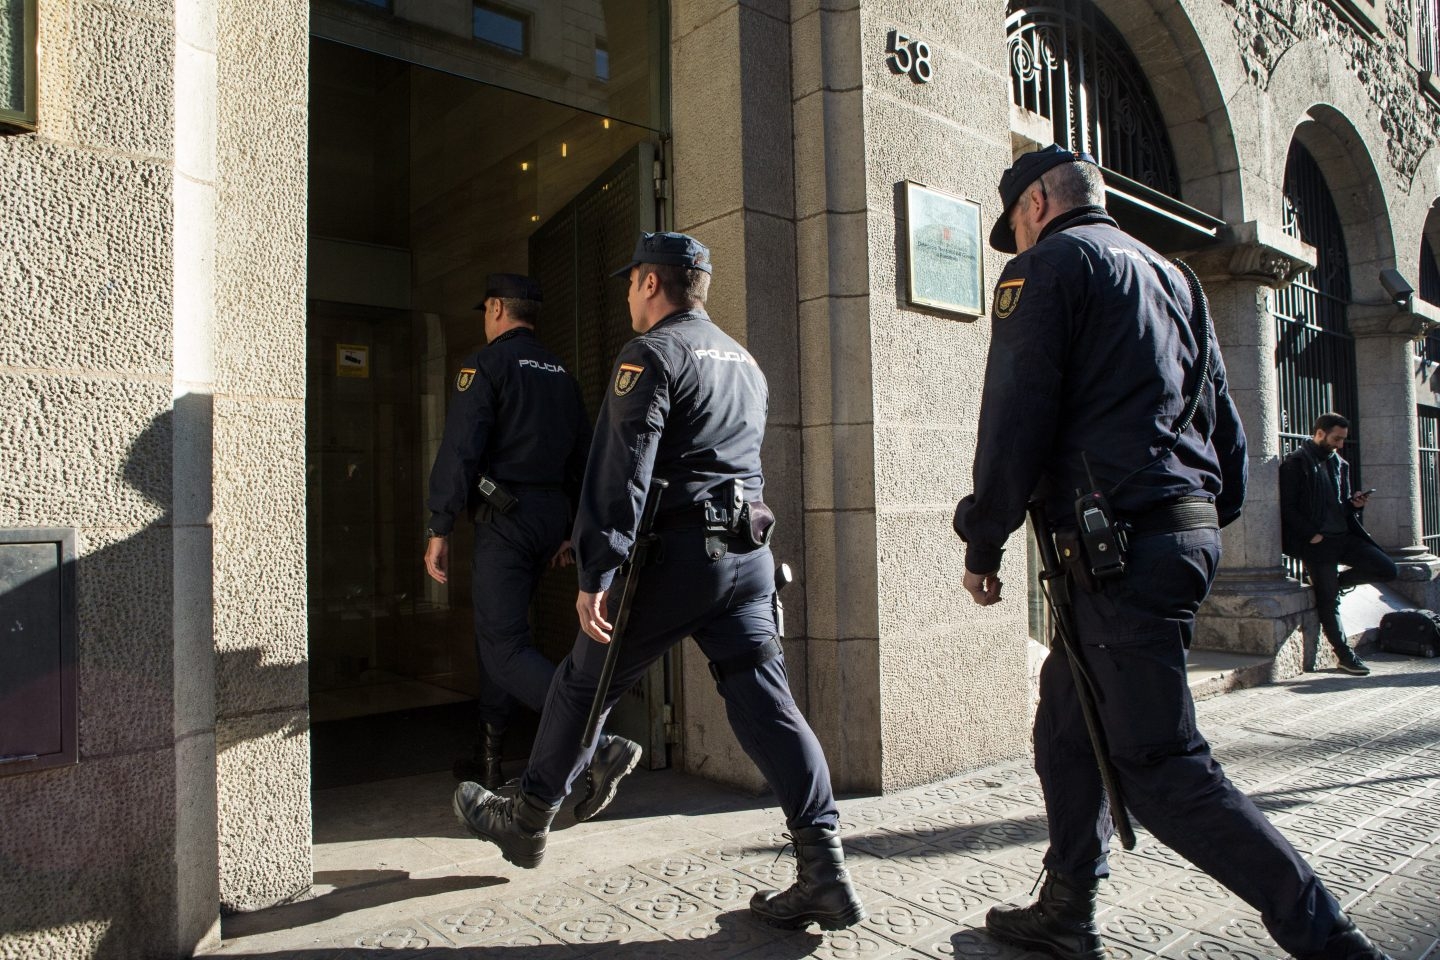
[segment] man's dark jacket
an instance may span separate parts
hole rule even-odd
[[[1327,476],[1326,459],[1312,441],[1306,441],[1282,461],[1279,471],[1282,524],[1282,551],[1292,557],[1301,558],[1303,550],[1323,526],[1327,499],[1335,494]],[[1359,511],[1349,505],[1352,494],[1350,465],[1336,452],[1339,499],[1343,507],[1349,532],[1370,542],[1375,542],[1361,524]]]

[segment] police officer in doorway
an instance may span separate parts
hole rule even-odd
[[[535,336],[542,292],[531,278],[513,274],[490,274],[482,303],[486,346],[464,360],[454,385],[442,442],[431,472],[425,567],[432,578],[444,584],[448,577],[448,537],[462,511],[473,510],[475,526],[472,596],[477,653],[481,667],[480,736],[474,759],[457,761],[456,772],[461,779],[477,778],[492,788],[500,787],[503,738],[514,699],[539,713],[556,668],[532,645],[528,616],[533,590],[547,567],[570,565],[574,560],[568,534],[591,437],[577,382]],[[616,783],[638,763],[640,746],[624,738],[605,736],[600,762],[588,777],[589,796],[577,813],[583,820],[596,815],[613,796]]]
[[[1193,634],[1195,612],[1207,594],[1220,559],[1220,528],[1240,515],[1246,480],[1245,440],[1216,343],[1205,365],[1208,320],[1180,269],[1122,231],[1104,209],[1105,185],[1092,157],[1053,146],[1021,156],[1000,180],[1001,212],[989,240],[1000,252],[1015,253],[996,286],[972,493],[957,506],[953,525],[966,544],[964,587],[981,606],[1001,601],[999,570],[1004,541],[1022,524],[1030,497],[1042,498],[1051,524],[1075,530],[1078,495],[1099,490],[1130,531],[1124,573],[1086,584],[1081,569],[1070,573],[1074,620],[1123,799],[1131,813],[1155,836],[1257,909],[1275,942],[1301,960],[1383,960],[1384,954],[1352,924],[1306,862],[1223,773],[1200,734],[1186,679],[1186,652]],[[1097,882],[1108,874],[1109,808],[1063,646],[1055,646],[1043,666],[1034,734],[1036,765],[1046,803],[1050,840],[1039,901],[1028,907],[991,909],[985,926],[996,939],[1071,960],[1100,960],[1105,954],[1094,922]],[[1187,425],[1184,413],[1197,390],[1201,399]]]
[[[453,798],[456,814],[477,837],[497,844],[505,858],[522,867],[537,867],[543,856],[549,824],[588,759],[581,740],[612,630],[613,605],[624,589],[615,577],[637,534],[638,523],[654,477],[668,480],[656,522],[659,560],[631,575],[639,578],[606,707],[613,704],[669,647],[692,635],[705,653],[737,738],[778,796],[797,849],[800,876],[790,890],[758,892],[750,909],[767,922],[798,929],[813,921],[830,930],[852,925],[866,916],[845,869],[826,758],[790,693],[777,626],[774,561],[767,545],[774,517],[763,501],[761,450],[768,403],[767,382],[751,354],[714,324],[704,310],[712,269],[707,248],[683,233],[641,234],[632,261],[615,273],[628,278],[628,304],[636,337],[622,348],[599,416],[574,532],[580,587],[577,603],[582,631],[550,690],[532,756],[515,798],[501,798],[473,783],[462,784]]]

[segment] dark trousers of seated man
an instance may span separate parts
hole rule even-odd
[[[733,543],[723,559],[707,557],[703,534],[694,528],[661,533],[658,561],[642,569],[605,707],[608,711],[664,652],[690,635],[719,674],[716,683],[738,741],[771,786],[792,830],[814,826],[836,827],[838,816],[825,755],[790,693],[783,657],[776,653],[775,565],[770,548]],[[588,764],[594,747],[580,743],[608,647],[580,632],[570,655],[560,665],[548,694],[529,763],[521,782],[522,793],[546,805],[559,805]],[[618,576],[610,589],[608,612],[613,622],[625,582]]]
[[[1301,957],[1321,950],[1340,915],[1340,907],[1304,859],[1224,773],[1199,729],[1186,675],[1186,660],[1196,611],[1208,592],[1221,556],[1219,530],[1201,529],[1134,537],[1125,574],[1091,592],[1075,587],[1072,597],[1078,640],[1095,687],[1098,709],[1124,801],[1131,815],[1159,841],[1214,878],[1259,912],[1264,925],[1283,950]],[[1044,794],[1050,843],[1043,862],[1050,871],[1076,878],[1107,877],[1112,820],[1064,649],[1054,645],[1042,668],[1034,735],[1036,768]]]
[[[1340,591],[1358,585],[1395,580],[1398,574],[1396,565],[1380,548],[1367,538],[1350,533],[1324,536],[1320,543],[1306,545],[1300,555],[1314,590],[1317,611],[1324,635],[1337,653],[1349,652],[1349,646],[1338,613]],[[1341,564],[1349,568],[1342,572],[1337,569]]]

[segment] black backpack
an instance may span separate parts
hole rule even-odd
[[[1385,652],[1430,658],[1440,655],[1440,615],[1427,609],[1405,609],[1385,614],[1380,621],[1377,642],[1379,649]]]

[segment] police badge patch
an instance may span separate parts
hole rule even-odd
[[[643,366],[627,363],[623,363],[619,365],[614,386],[614,394],[618,397],[622,397],[628,394],[635,386],[644,370]]]
[[[456,385],[457,392],[464,392],[471,386],[476,372],[475,368],[462,368],[457,376]]]
[[[1003,282],[998,285],[996,290],[994,315],[998,320],[1008,318],[1018,306],[1025,281],[1023,278]]]

